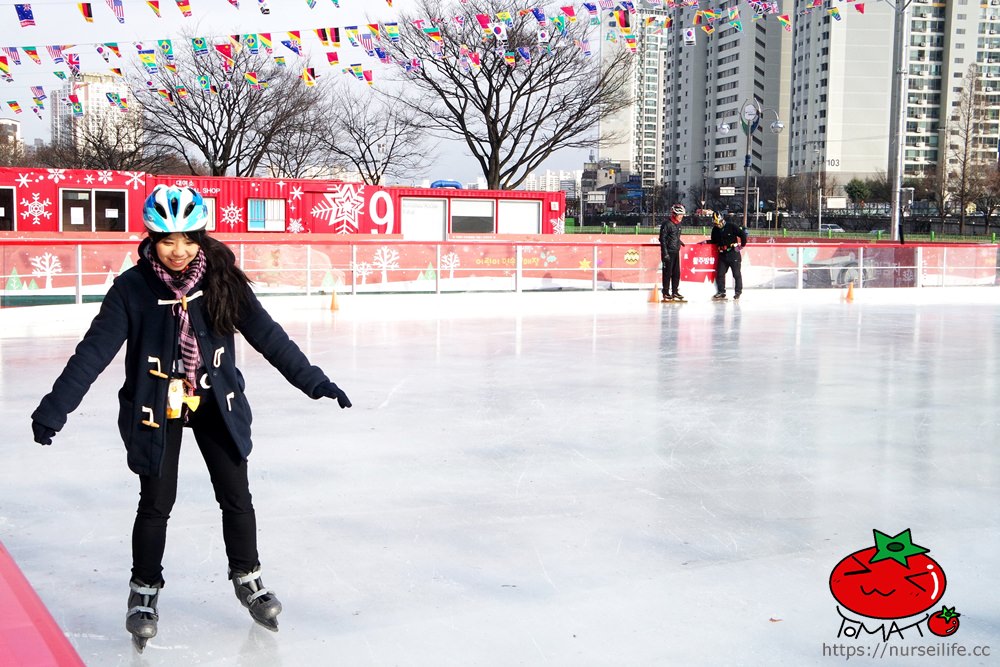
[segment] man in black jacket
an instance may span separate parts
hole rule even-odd
[[[738,300],[742,294],[743,284],[741,270],[741,248],[746,245],[748,238],[746,230],[736,224],[732,215],[727,213],[724,218],[716,213],[713,219],[713,226],[709,243],[715,245],[718,251],[718,257],[716,265],[716,280],[717,292],[712,299],[721,300],[726,298],[725,282],[727,269],[732,269],[735,285],[735,291],[734,298]]]
[[[662,223],[659,232],[659,240],[661,247],[662,273],[662,302],[685,301],[684,297],[678,292],[680,277],[680,264],[679,257],[680,247],[684,245],[680,237],[680,225],[686,213],[685,207],[679,203],[675,203],[670,210],[671,216]]]

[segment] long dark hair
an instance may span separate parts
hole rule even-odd
[[[188,239],[198,244],[205,256],[206,266],[204,281],[204,311],[209,324],[217,335],[226,336],[236,332],[238,322],[241,316],[250,306],[250,286],[252,282],[248,277],[236,264],[236,256],[227,245],[202,231],[183,233]],[[170,234],[149,232],[149,236],[154,245]],[[155,249],[152,255],[155,261],[160,261]]]

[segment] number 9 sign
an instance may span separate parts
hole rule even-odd
[[[373,193],[368,202],[368,214],[370,225],[370,233],[391,234],[399,233],[394,227],[395,214],[393,201],[388,191],[380,189]]]

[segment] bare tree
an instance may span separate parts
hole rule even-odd
[[[414,11],[400,15],[400,40],[387,46],[392,57],[403,66],[403,98],[427,128],[441,138],[460,140],[479,164],[489,188],[514,189],[551,154],[563,148],[593,148],[597,123],[630,105],[630,78],[632,55],[624,47],[604,59],[586,55],[587,21],[567,22],[565,31],[551,25],[552,35],[540,28],[530,9],[535,8],[553,15],[561,13],[557,7],[530,5],[524,0],[470,0],[467,4],[444,0],[419,0]],[[498,36],[485,37],[478,21],[457,22],[445,17],[483,15],[494,17],[503,10],[511,13],[510,25],[499,21],[490,27]]]
[[[26,156],[25,150],[22,142],[6,134],[0,134],[0,167],[4,167],[21,166],[25,164]]]
[[[989,164],[982,165],[977,169],[976,178],[978,185],[975,201],[977,208],[984,214],[985,230],[988,234],[992,218],[1000,211],[1000,167],[994,162]]]
[[[317,97],[318,104],[314,104],[298,117],[289,119],[277,131],[268,149],[261,160],[260,168],[272,177],[295,178],[305,178],[326,175],[341,165],[340,159],[325,149],[325,140],[331,111],[322,97]]]
[[[378,95],[368,89],[361,90],[351,85],[341,85],[332,92],[330,106],[335,110],[327,124],[324,143],[326,149],[344,165],[351,165],[364,183],[377,185],[387,178],[400,180],[412,178],[424,172],[431,162],[431,156],[427,144],[427,135],[417,121],[417,113],[404,104],[400,104],[398,96],[388,93]]]
[[[300,80],[302,66],[279,67],[262,49],[254,55],[249,48],[233,48],[229,65],[224,69],[218,52],[196,55],[186,45],[183,56],[176,58],[176,73],[162,69],[154,75],[140,98],[146,110],[146,127],[158,145],[168,147],[179,154],[193,172],[204,162],[210,175],[248,176],[256,172],[283,129],[305,114],[319,97],[316,89],[308,87]]]
[[[149,140],[143,125],[143,119],[140,113],[131,112],[116,116],[104,116],[96,122],[70,121],[78,124],[65,138],[53,141],[36,152],[35,162],[44,167],[161,172],[184,173],[183,164],[179,164],[173,152]]]
[[[962,81],[962,90],[958,97],[957,105],[948,119],[945,134],[948,142],[946,179],[950,196],[957,200],[960,218],[959,233],[964,234],[968,205],[976,199],[980,185],[975,175],[987,161],[985,157],[986,146],[984,140],[987,128],[986,107],[982,90],[981,76],[977,65],[973,64],[968,69]]]

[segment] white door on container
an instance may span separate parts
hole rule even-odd
[[[401,230],[404,240],[421,241],[444,241],[446,232],[447,212],[447,200],[443,198],[401,197],[401,203],[400,220]]]
[[[541,201],[502,200],[499,202],[498,223],[497,232],[503,234],[541,234]]]

